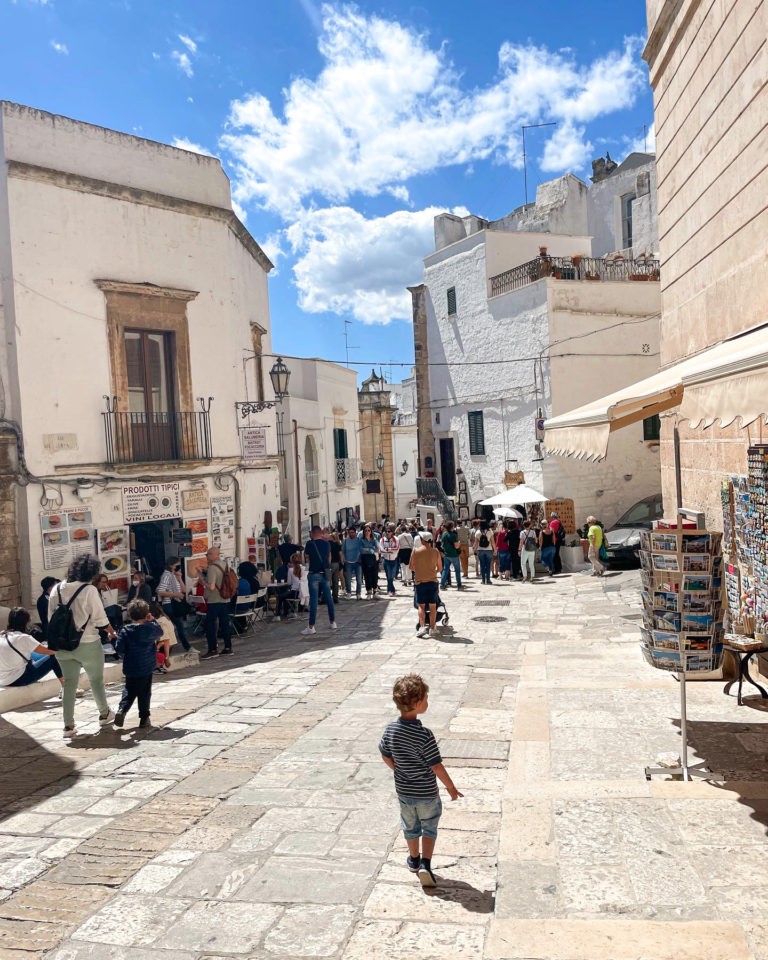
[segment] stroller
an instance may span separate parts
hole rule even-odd
[[[447,627],[449,622],[449,615],[444,603],[439,593],[438,594],[436,609],[435,627]],[[418,604],[416,598],[416,592],[414,587],[414,608],[418,611]],[[416,628],[418,630],[420,625],[417,619]],[[428,618],[428,610],[427,612],[427,620]]]

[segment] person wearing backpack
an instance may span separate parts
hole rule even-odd
[[[230,599],[237,594],[237,576],[226,564],[220,561],[220,548],[216,546],[209,549],[206,554],[208,564],[205,579],[205,598],[207,607],[205,624],[207,644],[207,652],[201,655],[200,659],[204,660],[220,655],[233,655],[232,642],[232,630],[230,618]],[[220,630],[224,645],[220,652],[217,648],[217,635]],[[234,590],[232,586],[232,578],[234,578]]]
[[[55,586],[49,597],[49,620],[46,641],[48,647],[55,652],[64,678],[63,704],[64,724],[64,738],[73,738],[76,734],[74,710],[81,667],[89,679],[94,700],[99,710],[99,723],[103,726],[111,724],[115,718],[107,702],[104,681],[104,657],[101,641],[101,633],[105,633],[114,642],[116,635],[106,614],[99,591],[91,582],[99,574],[101,565],[99,559],[90,553],[75,558],[70,565],[65,580]]]
[[[539,538],[537,532],[531,528],[531,522],[526,520],[523,526],[523,530],[520,535],[519,549],[522,571],[522,579],[524,583],[527,578],[527,572],[530,571],[530,582],[532,583],[535,578],[535,561],[536,551],[539,544]]]
[[[495,536],[486,520],[481,523],[481,524],[475,540],[480,568],[481,580],[483,584],[491,585],[491,567],[496,548],[495,543]]]

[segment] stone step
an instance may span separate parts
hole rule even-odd
[[[0,714],[10,712],[29,705],[58,697],[60,685],[57,679],[52,676],[24,687],[12,687],[0,688]],[[185,652],[180,647],[178,653],[172,652],[170,671],[173,672],[199,664],[199,654],[195,649]],[[118,683],[122,681],[122,664],[117,662],[106,662],[104,670],[105,684]],[[83,690],[90,690],[90,680],[82,670],[78,686]]]

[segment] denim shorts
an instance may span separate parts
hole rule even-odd
[[[398,797],[401,815],[401,826],[407,840],[415,839],[421,836],[434,839],[437,837],[437,827],[442,811],[442,804],[439,797],[427,799],[415,799]]]

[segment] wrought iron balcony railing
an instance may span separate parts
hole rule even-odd
[[[118,412],[108,397],[107,410],[103,415],[107,456],[106,461],[110,464],[124,464],[138,462],[146,462],[210,460],[212,456],[210,421],[210,408],[197,411],[152,414],[132,412]]]
[[[359,482],[360,478],[359,462],[355,459],[341,458],[335,459],[336,479],[336,487],[353,486]]]
[[[457,514],[453,503],[448,497],[437,478],[433,477],[417,477],[417,494],[418,502],[427,505],[432,505],[439,509],[442,515],[447,519],[453,520],[457,519]]]
[[[658,260],[646,258],[632,259],[619,258],[565,257],[554,257],[545,255],[536,258],[512,269],[490,278],[490,296],[495,296],[513,291],[547,277],[564,280],[602,281],[659,280],[660,272],[660,265]]]

